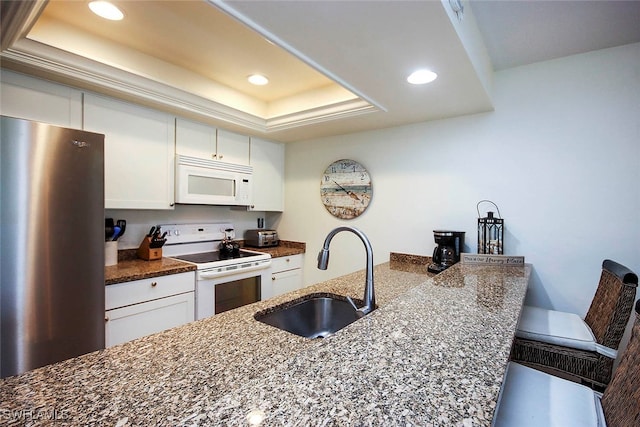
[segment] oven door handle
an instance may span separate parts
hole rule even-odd
[[[228,270],[218,271],[203,271],[198,273],[198,279],[203,280],[213,279],[215,278],[247,272],[269,268],[271,264],[271,259],[257,262],[253,262],[248,265],[243,267],[241,264],[238,268],[233,268]]]

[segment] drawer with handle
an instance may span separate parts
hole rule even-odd
[[[120,283],[106,286],[105,293],[105,309],[107,310],[162,298],[187,292],[193,292],[195,289],[195,272],[180,273]]]
[[[295,255],[291,256],[286,256],[282,257],[272,258],[271,269],[272,272],[276,272],[285,271],[293,269],[297,269],[302,268],[302,255]]]

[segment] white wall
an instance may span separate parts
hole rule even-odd
[[[288,144],[286,148],[286,207],[278,226],[281,238],[306,241],[305,284],[310,284],[363,268],[365,260],[362,245],[354,235],[340,234],[332,240],[330,268],[325,272],[315,268],[315,256],[329,230],[343,223],[363,229],[372,241],[375,264],[387,261],[391,251],[430,255],[434,247],[432,229],[453,229],[467,232],[466,250],[476,252],[476,203],[483,198],[497,202],[506,224],[505,249],[508,254],[524,255],[534,268],[527,303],[585,314],[596,289],[602,260],[609,257],[640,273],[640,60],[640,43],[520,67],[496,73],[494,81],[495,112],[393,128]],[[367,211],[358,219],[343,221],[334,218],[324,209],[319,197],[320,177],[327,165],[341,157],[359,160],[369,171],[373,182],[373,199]]]

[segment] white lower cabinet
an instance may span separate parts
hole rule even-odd
[[[105,294],[106,298],[105,323],[105,346],[109,347],[191,322],[195,320],[194,310],[195,272],[188,272],[122,283],[106,286]]]
[[[272,259],[271,269],[273,296],[279,295],[299,289],[302,287],[302,276],[303,254],[276,258]]]

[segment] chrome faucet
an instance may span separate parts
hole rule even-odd
[[[366,278],[364,296],[364,306],[358,309],[350,297],[347,298],[356,311],[359,317],[366,315],[375,309],[375,298],[373,272],[373,251],[370,242],[364,233],[357,228],[345,226],[341,226],[336,228],[329,233],[326,238],[322,249],[318,255],[318,269],[327,270],[329,259],[329,246],[332,239],[335,235],[342,231],[349,231],[357,235],[364,244],[366,252]]]

